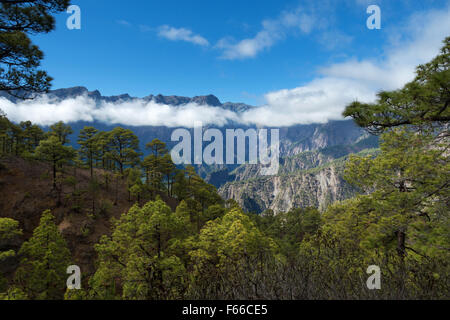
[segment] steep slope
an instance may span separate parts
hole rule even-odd
[[[259,213],[271,208],[275,213],[288,211],[293,208],[308,207],[324,207],[335,201],[345,199],[354,194],[354,190],[347,184],[343,180],[341,176],[341,169],[334,166],[330,166],[315,173],[308,173],[292,175],[280,175],[271,177],[259,178],[225,184],[220,190],[220,194],[227,199],[235,199],[246,211]]]
[[[23,241],[27,240],[38,225],[43,211],[50,209],[55,218],[72,254],[75,263],[81,267],[83,273],[88,274],[94,271],[95,252],[94,246],[102,236],[110,232],[110,220],[126,213],[136,200],[130,199],[127,193],[126,180],[118,179],[112,179],[106,184],[105,176],[106,172],[95,168],[95,174],[100,183],[95,195],[95,209],[93,213],[92,198],[89,188],[90,175],[89,170],[69,168],[64,168],[63,173],[60,177],[58,185],[61,191],[60,198],[52,189],[51,168],[45,163],[14,157],[0,158],[0,217],[12,218],[20,222],[20,226],[24,232]],[[162,199],[166,201],[173,210],[178,204],[176,200],[161,194]],[[19,261],[15,260],[10,263],[16,263]],[[57,203],[59,197],[61,204]],[[10,264],[10,269],[15,270]]]
[[[246,211],[259,213],[269,209],[276,213],[289,211],[294,208],[313,206],[323,210],[331,203],[349,198],[355,195],[358,190],[346,182],[343,177],[345,163],[348,159],[349,154],[357,152],[362,155],[373,155],[377,154],[377,149],[363,149],[364,143],[346,147],[342,146],[339,151],[343,152],[347,150],[346,156],[339,158],[333,157],[330,149],[312,152],[310,151],[285,159],[278,175],[272,176],[261,176],[259,166],[243,165],[229,175],[235,180],[224,185],[218,190],[222,197],[236,200]]]

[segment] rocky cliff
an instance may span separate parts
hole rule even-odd
[[[349,198],[355,195],[357,190],[345,181],[343,177],[346,162],[350,154],[355,153],[366,155],[373,155],[377,153],[377,148],[365,148],[369,146],[377,147],[377,138],[369,137],[355,144],[347,146],[336,146],[320,150],[304,152],[294,156],[281,159],[281,165],[278,175],[270,176],[261,176],[259,165],[244,165],[231,172],[228,176],[232,179],[219,188],[219,193],[226,199],[235,199],[246,211],[259,213],[269,209],[276,213],[287,211],[294,208],[314,206],[323,210],[331,203]],[[343,154],[345,156],[337,157]]]

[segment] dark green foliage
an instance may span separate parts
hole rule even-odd
[[[148,203],[141,208],[134,206],[129,212],[114,223],[114,230],[111,238],[104,236],[96,247],[99,257],[99,268],[91,280],[93,298],[118,298],[122,297],[126,299],[174,299],[182,297],[187,284],[187,275],[183,263],[175,254],[186,224],[186,217],[178,214],[173,214],[170,209],[162,200]]]
[[[94,163],[99,157],[98,153],[99,153],[100,146],[99,141],[98,130],[92,127],[86,127],[80,131],[79,135],[78,144],[80,145],[79,154],[80,159],[84,160],[87,164],[90,170],[91,179],[93,177],[93,173]]]
[[[32,237],[26,242],[22,246],[19,253],[22,258],[19,268],[16,273],[16,285],[24,291],[30,299],[62,299],[65,293],[67,276],[66,271],[71,264],[71,259],[70,252],[63,237],[58,230],[54,220],[54,216],[48,210],[42,214],[39,226],[35,229]]]
[[[47,33],[54,29],[55,21],[52,14],[64,11],[69,4],[69,0],[26,0],[22,1],[6,0],[0,0],[0,91],[5,91],[17,97],[21,98],[30,97],[30,93],[48,91],[52,79],[43,71],[38,69],[44,54],[33,44],[28,36],[30,34]]]
[[[450,120],[450,112],[449,108],[450,100],[450,72],[449,68],[450,60],[450,37],[445,39],[441,54],[430,62],[417,68],[417,75],[414,81],[410,82],[402,89],[390,92],[382,92],[378,94],[379,100],[374,104],[364,104],[356,102],[347,107],[344,113],[344,116],[353,118],[360,126],[365,128],[370,132],[378,134],[383,132],[391,128],[408,125],[419,127],[429,127],[433,125],[442,125],[447,124]]]
[[[58,138],[57,136],[51,135],[48,139],[42,140],[38,146],[35,151],[36,157],[41,160],[49,162],[52,166],[53,178],[53,188],[56,189],[57,188],[56,183],[57,173],[57,169],[64,164],[75,158],[75,150],[71,147],[64,146]]]
[[[106,137],[109,148],[107,156],[114,161],[117,165],[121,174],[123,175],[126,166],[136,166],[139,162],[139,155],[140,157],[139,148],[139,141],[137,137],[131,130],[118,127],[107,134],[107,137]]]
[[[8,282],[5,277],[6,273],[12,272],[11,267],[16,261],[17,259],[17,252],[19,248],[20,243],[20,239],[22,235],[22,231],[19,227],[19,222],[15,220],[8,218],[0,218],[0,294],[7,291],[8,287]]]

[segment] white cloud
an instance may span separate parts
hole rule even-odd
[[[269,33],[266,29],[258,33],[254,38],[241,40],[241,41],[237,43],[233,43],[230,39],[226,38],[221,39],[218,43],[216,47],[224,50],[222,58],[231,60],[238,59],[242,59],[254,57],[261,51],[264,49],[272,46],[280,36],[276,34]]]
[[[109,124],[118,124],[134,126],[144,126],[193,127],[196,121],[202,121],[205,125],[210,124],[222,126],[231,121],[239,121],[238,117],[234,112],[220,108],[191,103],[178,107],[135,99],[131,101],[112,103],[103,102],[98,104],[92,99],[86,96],[80,96],[63,100],[51,100],[46,95],[33,100],[24,101],[14,104],[4,98],[0,98],[1,109],[6,112],[9,119],[17,123],[22,121],[29,120],[40,125],[50,125],[59,121],[69,122],[84,121],[89,122],[98,121]]]
[[[244,114],[243,119],[245,121],[267,126],[286,126],[300,123],[323,122],[330,120],[342,119],[341,115],[347,105],[355,100],[367,102],[373,102],[379,90],[392,90],[400,88],[408,82],[414,79],[416,66],[429,61],[438,54],[444,40],[450,29],[450,9],[442,11],[430,11],[412,16],[406,26],[401,30],[403,36],[392,47],[385,50],[384,58],[359,60],[351,59],[345,62],[331,65],[321,69],[321,77],[315,79],[303,86],[292,89],[286,89],[266,94],[266,105],[256,110],[251,110]]]
[[[176,41],[184,41],[188,42],[202,46],[208,46],[209,44],[208,40],[203,37],[199,35],[194,34],[191,30],[183,28],[175,28],[167,25],[159,26],[158,34],[160,37],[165,38],[169,40]]]
[[[1,109],[6,112],[7,116],[11,121],[18,122],[29,120],[40,125],[49,125],[59,121],[69,122],[81,120],[84,121],[93,121],[94,118],[91,112],[92,107],[87,98],[81,96],[74,99],[68,99],[64,100],[59,103],[54,103],[45,97],[32,100],[26,100],[15,104],[9,101],[4,98],[0,98]]]
[[[252,38],[248,38],[237,42],[233,39],[228,37],[218,41],[216,47],[223,50],[222,58],[230,60],[252,58],[265,49],[269,48],[279,41],[285,38],[287,32],[292,31],[297,31],[304,34],[308,34],[313,30],[316,20],[313,15],[305,13],[302,9],[299,8],[291,12],[283,12],[277,19],[267,20],[263,21],[261,30]]]
[[[304,86],[292,89],[287,89],[269,93],[265,96],[267,104],[259,108],[245,112],[242,118],[243,122],[247,123],[251,123],[263,126],[288,126],[298,124],[321,123],[325,123],[331,120],[337,120],[342,119],[341,114],[344,106],[348,103],[357,99],[368,101],[373,100],[375,96],[373,91],[364,86],[354,81],[328,77],[326,78],[316,79]]]
[[[401,40],[396,40],[396,43],[391,43],[392,47],[385,50],[385,59],[361,60],[354,59],[322,69],[322,73],[327,76],[351,79],[363,83],[376,89],[390,90],[400,88],[407,82],[413,79],[416,66],[429,61],[436,55],[442,46],[442,42],[448,34],[448,30],[450,30],[450,7],[443,11],[431,11],[426,13],[416,14],[411,17],[408,24],[401,30],[405,32],[402,37],[391,37]]]

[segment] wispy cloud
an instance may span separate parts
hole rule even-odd
[[[198,34],[194,34],[191,30],[184,28],[178,28],[172,27],[168,25],[163,25],[158,28],[158,35],[163,38],[173,41],[183,41],[192,43],[197,45],[204,46],[209,46],[208,40]]]
[[[222,58],[230,60],[252,58],[265,49],[272,47],[276,43],[284,39],[288,32],[295,31],[305,34],[309,34],[313,30],[316,25],[316,18],[311,14],[306,13],[303,9],[299,8],[291,12],[283,12],[278,18],[265,20],[262,23],[262,28],[253,38],[249,38],[237,41],[230,37],[224,37],[215,46],[223,51]]]
[[[413,80],[416,66],[429,61],[438,54],[450,27],[450,8],[440,11],[434,11],[423,12],[413,15],[406,24],[398,30],[403,34],[389,47],[384,50],[383,58],[351,59],[344,62],[323,67],[320,71],[320,76],[305,85],[296,88],[277,91],[266,94],[266,104],[256,110],[249,110],[243,117],[244,122],[270,126],[286,126],[301,123],[325,122],[329,120],[342,119],[341,115],[346,105],[356,100],[366,102],[373,102],[379,90],[394,90],[400,88],[409,81]]]

